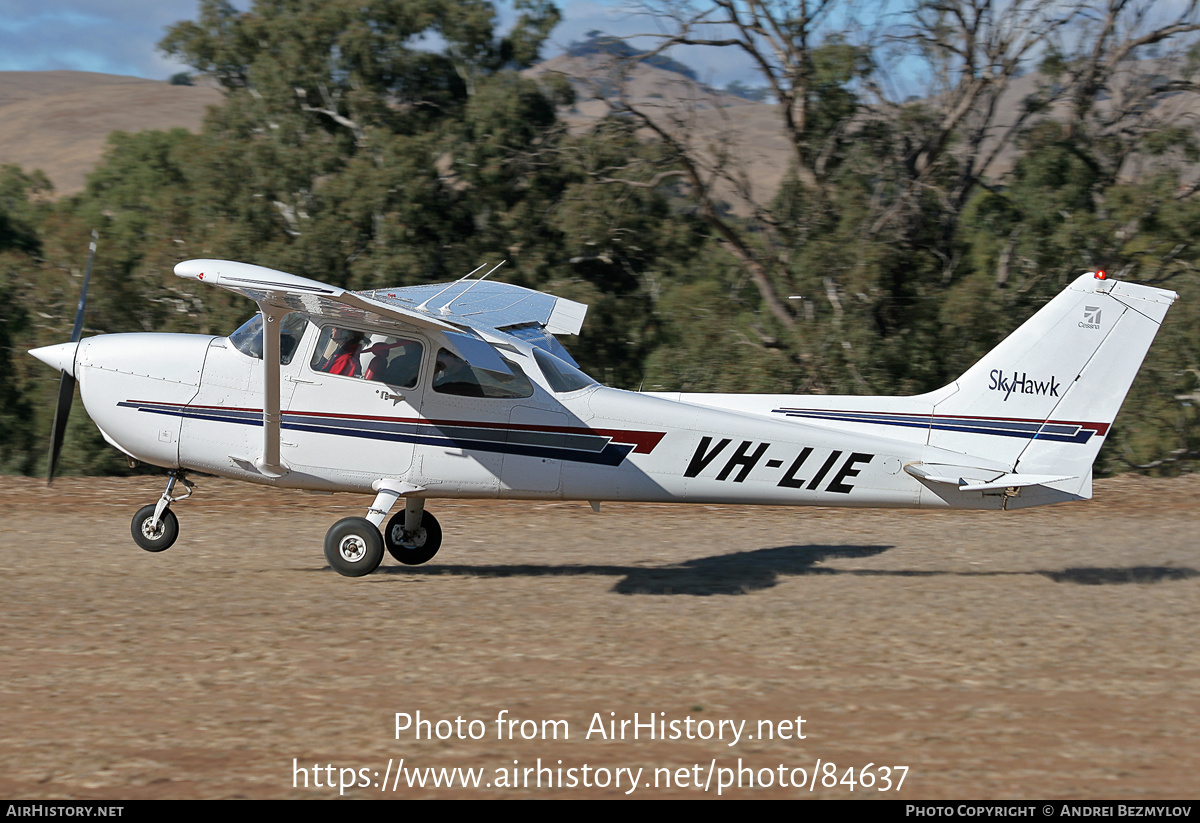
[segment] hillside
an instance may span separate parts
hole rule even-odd
[[[209,106],[221,103],[221,92],[209,86],[180,86],[132,77],[72,71],[0,72],[0,164],[16,164],[28,170],[42,169],[54,184],[56,197],[82,191],[86,176],[101,157],[108,134],[115,130],[132,131],[181,127],[197,131]],[[724,139],[734,145],[757,195],[772,195],[788,159],[787,144],[776,123],[773,106],[714,91],[678,72],[642,65],[628,78],[626,94],[639,105],[670,109],[675,122],[686,124],[694,139]],[[535,77],[557,73],[568,77],[576,91],[577,104],[561,113],[574,130],[582,131],[608,114],[608,104],[596,95],[612,91],[610,58],[600,54],[583,57],[559,57],[543,62],[525,73]]]
[[[41,169],[51,179],[57,196],[73,194],[83,189],[86,175],[100,159],[108,134],[115,130],[134,131],[180,127],[198,130],[208,106],[219,104],[223,95],[215,88],[202,86],[178,86],[139,78],[74,71],[49,71],[45,72],[0,72],[0,164],[17,164],[28,170]]]
[[[663,122],[672,124],[674,132],[693,144],[727,149],[738,174],[749,186],[756,201],[765,202],[773,196],[790,158],[790,151],[779,121],[775,105],[755,102],[717,90],[675,71],[643,65],[622,76],[621,71],[626,65],[606,55],[568,56],[564,55],[543,62],[527,71],[527,76],[538,77],[556,73],[569,80],[576,94],[576,105],[561,113],[574,132],[583,131],[610,113],[609,99],[622,82],[624,98],[631,104]],[[718,185],[725,198],[732,199],[732,191]]]
[[[221,91],[208,85],[182,86],[132,77],[72,71],[0,72],[0,162],[44,171],[54,184],[56,197],[82,191],[87,174],[101,158],[107,135],[115,130],[133,131],[176,128],[199,129],[208,106],[221,103]],[[717,90],[681,72],[642,64],[622,75],[628,65],[605,53],[575,56],[563,55],[543,62],[523,73],[533,78],[557,74],[569,80],[576,94],[576,104],[560,112],[574,132],[582,132],[611,112],[609,100],[621,84],[626,100],[668,124],[693,144],[725,150],[732,173],[747,184],[753,201],[769,202],[792,156],[774,104],[757,102]],[[1036,74],[1015,79],[997,104],[997,136],[1016,120],[1026,98],[1036,90]],[[1161,108],[1162,121],[1179,121],[1194,117],[1200,108],[1197,95],[1179,95]],[[1010,169],[1016,154],[1010,144],[996,158],[987,171],[994,180]],[[1146,171],[1148,158],[1134,157],[1124,173],[1133,178]],[[728,184],[723,196],[735,200]]]

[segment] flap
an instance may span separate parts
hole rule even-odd
[[[552,333],[578,334],[588,309],[587,305],[508,283],[486,280],[464,280],[449,284],[433,284],[374,290],[368,293],[371,298],[391,305],[425,311],[459,324],[485,330],[506,330],[515,326],[534,324],[545,328]]]

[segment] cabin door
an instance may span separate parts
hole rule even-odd
[[[296,469],[339,480],[368,474],[371,478],[407,479],[419,430],[422,366],[427,347],[423,340],[404,335],[370,331],[344,326],[327,325],[320,328],[313,351],[302,368],[287,379],[296,384],[283,419],[283,460]]]

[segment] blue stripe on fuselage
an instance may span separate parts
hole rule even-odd
[[[1030,420],[1025,421],[990,418],[943,417],[894,413],[881,413],[827,410],[814,410],[778,408],[772,412],[791,417],[928,429],[1075,443],[1086,443],[1098,430],[1080,424]]]
[[[280,429],[393,442],[398,442],[571,461],[597,465],[618,466],[636,445],[612,443],[612,438],[602,435],[535,431],[463,424],[439,424],[380,419],[371,419],[283,412]],[[254,410],[193,407],[151,402],[123,401],[118,406],[136,409],[141,412],[192,419],[255,426],[262,426],[262,413]]]

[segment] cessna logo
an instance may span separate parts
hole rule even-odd
[[[1101,313],[1100,307],[1096,306],[1085,306],[1084,310],[1083,321],[1078,323],[1079,328],[1100,329]]]
[[[1037,380],[1028,376],[1026,372],[1018,373],[1014,371],[1011,376],[1006,377],[1002,370],[995,369],[990,372],[991,382],[989,386],[990,390],[1003,392],[1005,402],[1014,393],[1059,397],[1060,384],[1052,374],[1048,380]]]

